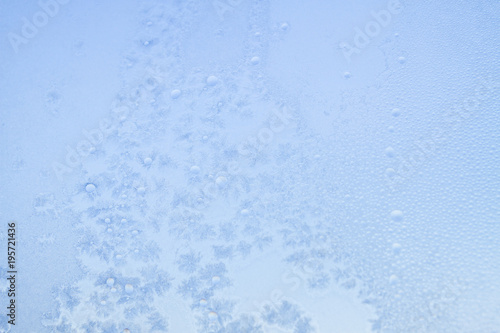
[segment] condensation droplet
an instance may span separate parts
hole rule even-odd
[[[212,311],[210,311],[208,315],[209,320],[212,321],[216,321],[218,318],[218,314],[216,312]]]
[[[88,193],[94,192],[96,188],[97,187],[93,184],[92,183],[88,183],[85,188]]]
[[[391,147],[389,147],[385,149],[385,153],[387,157],[391,157],[391,158],[395,156],[395,150]]]
[[[181,95],[181,90],[177,89],[173,89],[175,90],[172,90],[170,96],[171,94],[171,98],[176,99]]]
[[[209,76],[206,81],[206,83],[210,86],[215,86],[217,84],[218,80],[219,79],[215,76]]]
[[[129,294],[130,294],[134,291],[134,287],[130,284],[126,284],[125,287],[125,292]]]
[[[403,220],[403,215],[402,211],[398,210],[395,210],[391,212],[391,219],[396,222],[399,222]]]
[[[252,65],[256,65],[260,63],[260,58],[256,56],[252,57],[250,61]]]

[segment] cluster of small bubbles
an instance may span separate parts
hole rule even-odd
[[[181,91],[179,89],[175,89],[171,91],[171,95],[170,93],[172,99],[176,99],[181,95]]]
[[[260,58],[257,56],[253,56],[255,57],[252,57],[250,61],[252,65],[256,65],[260,63]]]
[[[134,287],[130,284],[126,284],[125,287],[125,292],[129,294],[130,294],[134,291]]]
[[[106,284],[110,287],[112,287],[113,286],[115,282],[114,278],[110,278],[112,277],[108,278],[106,281]]]
[[[97,187],[93,184],[92,183],[88,183],[85,188],[88,193],[94,192],[96,188]]]
[[[217,77],[212,75],[207,78],[206,83],[210,86],[215,86],[217,84],[218,80],[218,78]]]
[[[153,160],[149,157],[146,157],[143,161],[144,165],[148,166],[151,165],[152,161]]]
[[[399,108],[395,108],[392,110],[392,114],[394,117],[398,117],[400,114],[400,110]]]
[[[387,157],[391,157],[391,158],[395,156],[395,151],[392,147],[388,147],[385,149],[385,153]]]
[[[214,311],[210,311],[208,315],[209,320],[212,321],[216,321],[218,318],[218,314]]]
[[[402,211],[398,210],[395,210],[391,212],[391,219],[396,222],[399,222],[403,220],[403,215]]]

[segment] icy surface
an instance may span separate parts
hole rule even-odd
[[[0,2],[1,63],[0,120],[1,242],[6,243],[7,220],[18,223],[18,325],[8,326],[5,315],[0,317],[0,332],[103,332],[256,333],[279,332],[300,333],[500,332],[500,153],[498,30],[500,7],[497,1],[261,1],[239,0],[191,1],[50,1]],[[7,305],[6,251],[0,252],[1,306]],[[48,20],[27,38],[24,25],[42,17],[45,12]]]

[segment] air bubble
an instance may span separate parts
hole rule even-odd
[[[125,292],[129,294],[131,294],[133,292],[134,288],[131,284],[126,284],[125,287]]]
[[[399,222],[403,220],[403,215],[402,211],[398,210],[395,210],[391,212],[391,219],[396,222]]]
[[[105,223],[109,224],[111,221],[109,218],[107,218],[103,221],[105,221]]]
[[[352,74],[348,71],[347,71],[343,73],[343,77],[346,79],[348,79],[352,77]]]
[[[206,299],[201,299],[199,303],[200,305],[200,306],[204,307],[207,306],[208,303]]]
[[[131,331],[130,330],[126,328],[126,329],[123,330],[123,333],[131,333]]]
[[[389,278],[389,283],[392,285],[396,284],[398,281],[398,277],[395,275],[391,275]]]
[[[174,89],[173,91],[172,89],[170,96],[171,94],[171,98],[176,99],[181,95],[181,91],[178,89]]]
[[[286,31],[289,29],[289,24],[285,22],[286,23],[282,23],[280,27],[281,30]]]
[[[240,213],[242,214],[240,215],[247,216],[249,215],[249,210],[247,209],[242,209]]]
[[[219,79],[215,76],[209,76],[206,81],[206,83],[210,86],[215,86],[217,84],[218,80]]]
[[[115,282],[114,278],[108,278],[106,282],[106,284],[110,287],[112,287],[113,286]]]
[[[108,228],[107,231],[108,233],[112,233],[113,230],[110,228]]]
[[[220,281],[220,277],[218,276],[214,276],[212,279],[212,283],[214,284],[218,284]]]
[[[406,58],[401,56],[401,57],[398,58],[398,62],[401,64],[404,64],[406,62]]]
[[[122,222],[123,224],[128,222],[127,221],[125,218],[121,220],[121,224]]]
[[[398,117],[400,114],[400,110],[399,108],[395,108],[392,110],[392,114],[394,117]]]
[[[96,188],[97,187],[93,184],[92,183],[88,183],[85,188],[88,193],[94,192]]]
[[[148,157],[144,159],[143,163],[146,165],[150,165],[152,163],[152,159],[149,157]]]
[[[388,129],[389,132],[392,133],[396,130],[395,129],[394,126],[389,126]]]
[[[190,168],[190,172],[195,173],[193,174],[198,174],[200,171],[200,167],[195,165]]]

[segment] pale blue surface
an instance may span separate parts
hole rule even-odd
[[[18,293],[16,327],[9,327],[5,314],[0,317],[0,332],[251,332],[353,332],[500,332],[500,307],[499,36],[499,1],[260,1],[238,0],[194,1],[1,1],[0,6],[0,191],[1,243],[6,247],[7,221],[17,222]],[[0,307],[7,306],[6,250],[0,252]]]

